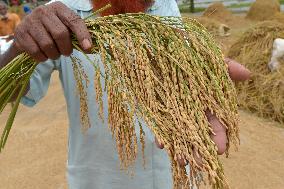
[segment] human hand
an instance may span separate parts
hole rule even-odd
[[[220,122],[216,116],[209,111],[206,111],[205,113],[215,135],[211,135],[212,140],[214,141],[218,149],[217,153],[219,154],[217,155],[221,155],[226,151],[227,145],[227,138],[226,129],[224,125]],[[225,61],[228,65],[228,71],[231,79],[236,82],[248,80],[250,76],[250,71],[240,64],[232,59],[226,58]],[[198,156],[196,152],[194,155],[196,161],[199,165],[203,165],[201,160]],[[178,159],[179,163],[181,166],[185,166],[187,163],[187,161],[183,159]],[[155,141],[158,148],[163,149],[165,145],[161,144],[157,139]]]
[[[92,42],[91,37],[85,24],[83,20],[71,10],[61,2],[55,2],[45,6],[40,6],[35,9],[31,14],[26,16],[23,20],[17,27],[14,35],[15,39],[13,46],[17,51],[13,54],[19,54],[23,52],[27,52],[27,53],[38,62],[42,62],[48,59],[57,59],[61,55],[67,56],[71,54],[73,49],[71,38],[71,32],[75,34],[78,40],[80,45],[83,50],[88,51],[92,46]]]

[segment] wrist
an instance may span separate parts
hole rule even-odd
[[[0,55],[0,69],[2,69],[4,67],[10,62],[17,56],[21,53],[16,46],[14,42],[11,46],[4,54]]]

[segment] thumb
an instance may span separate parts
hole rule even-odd
[[[217,155],[221,155],[226,151],[227,147],[227,137],[226,128],[220,121],[216,116],[217,115],[213,114],[208,110],[206,112],[206,116],[209,122],[211,127],[212,127],[214,135],[213,133],[211,136],[211,138],[216,145],[218,149],[217,153],[219,154]]]
[[[226,57],[225,61],[228,65],[228,69],[229,73],[230,76],[233,81],[244,81],[249,79],[251,74],[251,72],[244,66],[240,64],[234,60],[227,58]]]

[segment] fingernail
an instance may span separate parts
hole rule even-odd
[[[244,66],[242,66],[243,72],[244,77],[243,75],[244,80],[245,80],[249,79],[252,73],[251,71]]]
[[[82,42],[82,48],[85,50],[87,50],[91,48],[91,43],[88,39],[84,39]]]
[[[253,73],[249,70],[249,69],[245,67],[246,72],[250,75]]]
[[[237,64],[235,65],[240,67],[239,68],[245,71],[246,72],[250,71],[242,64]]]

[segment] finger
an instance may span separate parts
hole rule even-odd
[[[207,109],[206,114],[207,118],[211,126],[214,133],[214,134],[211,135],[211,137],[213,141],[216,145],[218,149],[217,153],[219,154],[217,155],[221,155],[226,151],[227,147],[227,135],[225,126],[221,123],[217,117],[209,111]]]
[[[186,166],[187,165],[187,161],[183,158],[179,157],[178,159],[177,157],[177,160],[180,166]],[[159,149],[163,149],[164,147],[164,146],[161,142],[160,143],[156,137],[155,140],[156,145]]]
[[[163,144],[159,142],[157,138],[155,138],[155,141],[156,145],[159,149],[163,149],[164,147],[164,145]]]
[[[37,23],[36,28],[33,28],[29,30],[30,35],[31,35],[34,40],[38,45],[41,50],[45,55],[47,57],[51,59],[55,60],[59,58],[60,54],[55,43],[49,34],[41,23]]]
[[[45,55],[45,54],[41,52],[41,50],[37,44],[33,39],[28,32],[22,31],[17,31],[17,35],[15,38],[15,43],[14,47],[15,46],[20,50],[17,50],[23,52],[23,51],[27,53],[34,59],[38,62],[42,62],[47,60],[48,59]]]
[[[55,42],[58,50],[60,53],[66,56],[69,56],[72,52],[73,49],[71,39],[70,33],[68,29],[60,20],[55,14],[52,14],[52,12],[46,11],[45,11],[44,15],[46,16],[41,17],[42,22],[47,31],[48,31]]]
[[[202,167],[203,163],[202,159],[198,152],[196,148],[193,148],[193,156],[196,164],[200,167]],[[180,157],[177,159],[180,166],[185,166],[189,163],[188,162],[185,158],[181,157]]]
[[[177,159],[180,166],[186,166],[188,163],[189,162],[185,160],[187,159],[179,157],[178,159]]]
[[[195,161],[197,164],[197,165],[201,167],[203,164],[202,158],[199,154],[198,150],[195,148],[193,148],[193,153]]]
[[[91,36],[83,20],[76,14],[62,3],[58,2],[58,3],[53,3],[54,5],[58,4],[56,5],[58,6],[54,6],[56,13],[58,17],[76,36],[80,45],[83,50],[89,52],[92,46],[92,43]]]
[[[227,58],[226,57],[225,61],[228,65],[229,74],[232,80],[235,81],[244,81],[249,79],[251,74],[251,72],[246,68],[242,65],[231,59]]]
[[[180,157],[178,158],[177,159],[177,160],[180,166],[186,166],[187,164],[187,162],[184,158]],[[156,145],[159,149],[163,149],[164,148],[164,144],[161,143],[161,141],[160,143],[156,137],[155,140]]]

